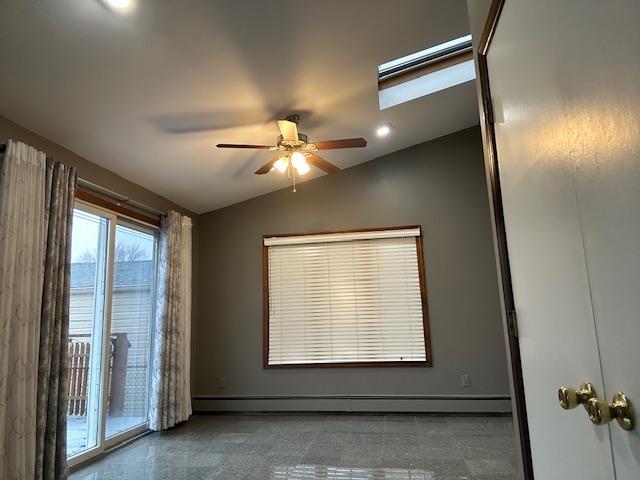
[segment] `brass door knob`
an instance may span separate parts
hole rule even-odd
[[[615,418],[620,426],[625,430],[632,430],[634,427],[634,421],[631,404],[627,396],[622,392],[616,392],[611,403],[595,398],[590,399],[587,404],[587,409],[591,422],[597,425],[605,425]]]
[[[581,384],[579,391],[565,386],[559,388],[558,393],[559,402],[562,408],[567,410],[575,408],[579,405],[584,405],[586,409],[587,402],[591,399],[596,397],[595,391],[591,382],[586,381]]]

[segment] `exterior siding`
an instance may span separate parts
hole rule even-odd
[[[130,346],[128,351],[125,394],[125,409],[122,415],[133,416],[140,416],[145,414],[146,402],[146,394],[148,378],[148,367],[151,343],[151,317],[153,310],[152,302],[153,298],[149,285],[137,287],[116,287],[113,291],[111,333],[126,333]],[[93,289],[83,288],[71,289],[70,302],[70,327],[69,336],[92,333],[93,320]],[[140,400],[145,397],[145,401]]]

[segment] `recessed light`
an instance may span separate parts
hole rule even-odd
[[[134,0],[102,0],[103,3],[109,8],[115,11],[122,12],[124,13],[129,11],[133,8],[134,4]]]
[[[384,137],[390,134],[392,129],[391,125],[387,124],[379,126],[376,130],[376,135],[379,137]]]

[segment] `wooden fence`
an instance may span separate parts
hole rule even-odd
[[[82,342],[69,338],[68,345],[69,379],[68,400],[69,404],[68,409],[68,415],[77,415],[82,416],[86,415],[90,361],[90,354],[91,344],[88,342]]]
[[[86,416],[89,391],[91,352],[91,334],[76,334],[68,339],[68,359],[69,371],[68,394],[68,415]],[[111,336],[108,366],[109,370],[107,387],[108,391],[108,411],[110,415],[120,415],[124,407],[124,401],[128,350],[130,346],[126,333],[119,333]],[[89,341],[82,341],[85,337]]]

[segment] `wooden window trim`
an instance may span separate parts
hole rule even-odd
[[[263,369],[301,368],[343,368],[384,367],[432,367],[433,363],[427,297],[426,279],[422,230],[420,225],[353,229],[333,231],[321,231],[300,233],[274,234],[263,235],[262,244],[263,302]],[[422,318],[426,361],[400,361],[354,362],[294,364],[274,365],[269,365],[269,278],[268,247],[264,243],[264,239],[278,237],[289,237],[313,235],[354,233],[392,230],[415,229],[420,229],[420,235],[415,237],[421,298]]]
[[[146,215],[140,212],[123,206],[83,189],[79,188],[75,192],[75,198],[96,206],[101,207],[120,215],[160,228],[160,218]]]
[[[473,52],[470,50],[465,50],[443,58],[395,75],[385,79],[379,80],[378,85],[378,90],[383,90],[390,87],[404,83],[445,68],[473,59]]]

